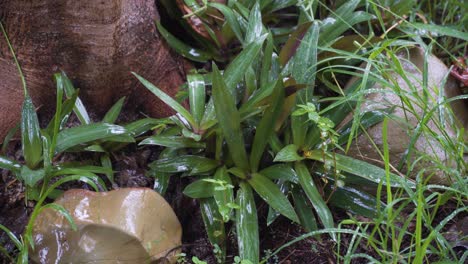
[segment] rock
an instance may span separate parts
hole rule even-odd
[[[173,113],[171,109],[144,88],[130,72],[134,71],[169,94],[174,96],[185,77],[183,60],[166,45],[158,33],[154,21],[160,18],[154,1],[140,0],[121,0],[105,1],[83,0],[66,0],[62,1],[44,0],[27,1],[21,0],[1,0],[0,5],[0,19],[7,32],[25,76],[28,89],[35,105],[43,116],[50,117],[55,109],[55,85],[53,81],[53,74],[61,70],[65,71],[76,87],[80,89],[80,96],[89,110],[96,115],[102,115],[121,97],[128,96],[127,107],[133,108],[134,112],[141,110],[154,117],[165,117]],[[7,132],[19,122],[23,96],[23,90],[17,69],[4,37],[0,32],[0,141],[4,138]]]
[[[391,166],[396,169],[404,157],[419,121],[424,114],[420,98],[423,98],[423,77],[422,73],[424,65],[424,51],[419,48],[413,48],[399,55],[399,59],[407,78],[409,86],[405,78],[395,73],[391,73],[389,83],[397,84],[405,95],[412,102],[411,106],[415,108],[413,114],[395,92],[384,93],[378,92],[366,95],[365,101],[361,106],[361,112],[396,107],[392,114],[393,118],[389,119],[387,133]],[[409,174],[410,178],[415,178],[418,172],[424,170],[424,176],[430,177],[430,182],[449,185],[453,179],[438,166],[456,167],[455,157],[456,153],[451,153],[441,142],[443,138],[443,131],[450,138],[456,141],[456,123],[461,127],[468,129],[468,100],[458,100],[451,104],[454,114],[458,120],[454,122],[448,121],[438,127],[434,121],[439,117],[436,111],[426,126],[435,134],[422,133],[415,143],[409,164],[415,163]],[[442,88],[449,71],[447,67],[435,56],[429,55],[428,60],[428,104],[424,104],[429,110],[436,106],[438,98],[438,92],[441,87],[445,97],[450,98],[461,94],[461,90],[457,83],[449,77]],[[367,131],[369,137],[363,133],[354,140],[347,154],[351,156],[374,164],[383,167],[382,159],[369,139],[372,139],[383,154],[382,123],[370,127]],[[374,88],[381,89],[392,89],[377,83]],[[406,174],[408,166],[404,165],[401,173]],[[351,113],[343,123],[352,118]],[[348,86],[356,80],[352,79]],[[401,106],[405,105],[406,110]],[[419,107],[415,102],[419,102]]]
[[[170,261],[167,263],[175,263],[181,241],[182,232],[180,223],[168,203],[157,193],[150,189],[144,188],[125,188],[108,192],[95,192],[78,189],[73,189],[65,192],[55,203],[64,207],[73,218],[77,226],[77,231],[73,231],[69,223],[63,215],[49,207],[42,211],[34,224],[33,233],[35,249],[30,258],[37,263],[149,263],[153,261]]]

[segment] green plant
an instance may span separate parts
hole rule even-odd
[[[347,27],[322,27],[317,23],[310,23],[301,28],[302,40],[293,35],[283,49],[279,57],[273,52],[275,43],[271,34],[263,34],[264,30],[252,31],[256,28],[262,28],[260,11],[257,3],[251,10],[244,40],[253,39],[226,68],[222,75],[214,63],[212,73],[206,75],[194,74],[188,76],[188,95],[190,110],[186,109],[139,75],[134,74],[148,89],[178,112],[177,119],[172,119],[176,125],[142,141],[140,145],[149,144],[167,147],[177,154],[162,157],[150,165],[152,175],[163,175],[163,185],[168,183],[167,174],[182,173],[182,175],[196,176],[200,179],[186,187],[184,193],[190,197],[200,199],[202,210],[210,241],[224,249],[225,234],[224,223],[235,219],[240,257],[255,263],[259,261],[259,237],[253,190],[271,206],[270,224],[279,213],[311,230],[317,229],[315,217],[308,203],[312,204],[322,224],[328,229],[334,226],[331,212],[321,194],[321,188],[315,183],[309,171],[310,165],[308,160],[323,162],[326,169],[331,165],[336,169],[334,175],[338,177],[338,170],[350,173],[369,181],[377,182],[385,178],[384,169],[338,154],[330,154],[332,149],[338,145],[338,135],[331,120],[338,122],[345,117],[342,112],[354,103],[345,98],[319,114],[313,109],[316,98],[313,91],[318,52],[316,42],[325,43],[332,41],[331,37],[340,35]],[[332,191],[348,197],[354,190],[355,196],[351,199],[359,199],[370,208],[375,207],[376,199],[353,189],[344,189],[335,186]],[[362,210],[352,202],[337,202],[336,206],[347,207],[366,215],[369,211]],[[340,16],[353,16],[349,9],[357,6],[357,2],[352,2],[340,11]],[[391,173],[391,186],[399,186],[400,177]],[[288,199],[288,186],[292,190],[296,211]],[[306,111],[315,123],[307,123],[301,111]],[[207,85],[212,85],[212,95],[206,104]],[[295,102],[306,104],[303,108],[299,107],[289,119],[290,112],[295,109]],[[368,17],[360,13],[361,18],[352,20],[356,23]],[[319,38],[319,30],[326,31],[323,38]],[[298,46],[297,51],[291,50],[295,42]],[[375,122],[382,120],[371,114]],[[325,173],[322,179],[327,181],[329,176]],[[290,76],[289,81],[283,82],[285,76]],[[332,145],[328,149],[319,146]],[[332,144],[327,143],[332,138]]]
[[[156,95],[168,103],[179,114],[173,120],[175,125],[139,143],[168,147],[167,152],[150,165],[150,171],[163,185],[167,184],[170,173],[199,178],[183,190],[186,195],[200,200],[202,212],[210,241],[224,249],[225,234],[224,223],[235,220],[241,259],[259,262],[257,220],[255,208],[254,192],[270,205],[267,223],[271,224],[279,214],[299,223],[308,231],[317,230],[316,214],[326,230],[333,230],[334,224],[329,206],[341,207],[351,212],[375,219],[377,224],[371,236],[355,236],[355,242],[365,238],[385,260],[386,242],[403,233],[391,224],[402,219],[397,215],[421,190],[418,183],[395,174],[389,168],[388,152],[382,154],[385,169],[339,154],[337,150],[346,151],[355,137],[369,127],[390,117],[393,109],[363,112],[359,110],[367,89],[377,82],[389,87],[391,81],[385,71],[398,69],[385,60],[398,52],[397,35],[387,38],[394,28],[392,24],[413,9],[416,2],[395,3],[367,2],[354,1],[342,2],[335,11],[319,1],[288,1],[285,5],[280,1],[230,1],[226,6],[206,2],[185,17],[197,16],[203,21],[209,8],[219,9],[225,17],[221,27],[231,27],[230,41],[244,47],[240,54],[232,53],[222,73],[214,63],[211,73],[204,74],[195,72],[188,76],[187,85],[190,110],[185,109],[143,78],[135,74],[138,79]],[[269,21],[281,19],[282,13],[275,11],[288,6],[297,6],[297,26],[287,31],[273,26]],[[359,80],[345,90],[337,79],[339,75],[357,76]],[[379,225],[385,223],[385,229],[380,235],[384,239],[377,244],[373,237]],[[180,43],[172,37],[165,37],[169,44],[184,55]],[[378,189],[377,198],[363,191],[360,186],[370,186]],[[369,21],[369,33],[366,37],[360,33],[363,21]],[[323,95],[317,88],[333,91],[338,96],[331,98]],[[354,112],[354,119],[336,128],[350,112]],[[421,29],[426,26],[409,22],[403,28]],[[219,56],[213,54],[202,59],[187,58],[202,62]],[[394,243],[391,247],[394,255],[400,253],[401,248]],[[437,29],[442,34],[455,36],[454,32]],[[332,239],[339,239],[339,232],[330,232]],[[340,36],[351,28],[355,35]],[[167,31],[158,23],[159,29],[167,36]],[[417,247],[418,256],[423,255],[422,248]],[[358,63],[366,63],[364,68],[357,68]],[[424,202],[419,199],[418,207],[422,208]],[[208,52],[210,45],[201,44]],[[240,18],[233,22],[233,14]],[[192,47],[184,46],[184,50],[189,51]],[[380,199],[386,196],[386,204]],[[211,98],[208,89],[211,85]],[[367,228],[358,232],[367,232]]]

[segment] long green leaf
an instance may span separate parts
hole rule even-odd
[[[250,14],[248,20],[248,25],[247,29],[244,43],[249,44],[261,37],[263,28],[261,12],[260,11],[260,6],[257,0],[250,12]]]
[[[236,37],[242,44],[243,41],[243,35],[242,30],[238,21],[235,14],[232,9],[222,4],[218,3],[211,3],[210,1],[209,6],[217,9],[222,13],[228,24],[230,26]]]
[[[254,197],[251,187],[246,182],[241,182],[237,195],[236,203],[239,205],[240,209],[237,210],[236,215],[236,225],[239,254],[240,258],[244,260],[249,260],[253,263],[259,263],[259,237],[257,213]]]
[[[160,194],[164,196],[169,186],[170,179],[172,174],[170,173],[166,173],[154,171],[155,170],[150,169],[149,171],[148,169],[146,176],[152,177],[155,178],[153,189]],[[164,148],[166,149],[162,150],[159,156],[159,159],[172,158],[176,157],[177,155],[177,151],[173,149],[168,148]]]
[[[255,172],[257,171],[261,157],[268,142],[270,135],[274,133],[275,121],[281,113],[284,100],[284,90],[282,85],[282,81],[278,80],[269,107],[265,111],[261,120],[258,126],[255,134],[251,152],[250,159],[251,170]]]
[[[234,102],[237,102],[236,88],[243,78],[245,73],[245,69],[249,68],[253,64],[257,58],[262,46],[263,42],[267,36],[265,35],[250,44],[238,54],[234,60],[229,64],[223,74],[225,83],[229,93],[234,98]],[[204,115],[202,122],[204,130],[216,124],[215,113],[213,98],[211,98],[206,107]]]
[[[4,225],[0,224],[0,230],[3,230],[13,242],[19,251],[20,250],[23,248],[23,245],[21,241],[17,238],[13,232],[6,227]]]
[[[414,23],[408,23],[408,25],[417,29],[420,30],[428,31],[436,33],[440,35],[448,36],[464,40],[464,41],[468,41],[468,33],[466,32],[460,31],[450,27],[446,26],[436,25],[432,24],[416,23],[412,22]]]
[[[31,97],[28,95],[26,95],[23,103],[21,121],[21,127],[22,145],[23,155],[25,159],[26,163],[28,167],[33,168],[38,165],[42,158],[42,144],[40,132],[39,123],[37,116]]]
[[[205,148],[205,143],[201,142],[197,142],[192,139],[180,136],[171,136],[158,135],[147,138],[138,144],[141,145],[157,145],[172,148]]]
[[[189,95],[190,110],[196,123],[200,124],[201,120],[202,120],[205,109],[206,92],[205,91],[205,82],[203,76],[199,74],[191,74],[187,75],[187,79]]]
[[[254,173],[250,179],[248,177],[248,182],[261,197],[274,209],[291,220],[295,222],[300,223],[293,207],[290,203],[286,196],[282,193],[276,184],[275,184],[266,177],[258,173]]]
[[[308,232],[314,231],[318,229],[317,224],[316,218],[312,210],[307,201],[307,197],[305,193],[301,190],[299,186],[293,185],[294,186],[291,191],[294,202],[294,205],[299,218],[300,222],[304,229]]]
[[[274,159],[274,162],[291,162],[303,160],[304,158],[298,154],[298,150],[299,150],[298,146],[293,144],[291,144],[286,146],[278,152]]]
[[[105,139],[114,136],[127,134],[127,132],[124,128],[120,126],[103,123],[96,123],[94,124],[82,125],[77,127],[73,127],[68,129],[62,130],[58,135],[57,139],[57,143],[55,152],[58,153],[65,151],[70,148],[101,139]]]
[[[230,218],[232,211],[232,206],[234,203],[234,197],[232,183],[231,179],[225,167],[218,168],[214,176],[214,180],[218,182],[222,182],[223,186],[215,185],[213,193],[219,212],[224,222],[228,222]]]
[[[329,200],[330,205],[340,208],[344,209],[352,213],[373,219],[377,217],[378,213],[377,208],[377,199],[371,195],[352,187],[339,187],[334,190]],[[382,203],[381,208],[383,208],[386,206]]]
[[[45,172],[44,169],[32,170],[30,169],[26,166],[22,166],[20,174],[20,176],[24,183],[30,187],[34,187],[38,181],[42,180],[45,176]]]
[[[164,102],[178,113],[184,117],[192,126],[196,123],[195,122],[192,116],[189,111],[188,111],[181,105],[170,96],[165,93],[161,90],[145,79],[137,74],[133,72],[131,73],[149,90],[154,94],[162,101]]]
[[[191,198],[196,199],[213,197],[214,191],[214,184],[211,182],[205,181],[204,179],[200,179],[186,186],[183,191],[183,194]]]
[[[158,172],[172,173],[189,172],[191,175],[199,173],[203,173],[208,172],[214,169],[219,165],[217,161],[207,158],[199,156],[189,155],[180,156],[169,158],[164,158],[153,162],[149,164],[150,168]]]
[[[243,136],[240,125],[240,116],[233,97],[229,92],[223,79],[218,69],[214,63],[213,65],[213,100],[218,121],[228,146],[232,158],[237,167],[247,170],[249,167]]]
[[[280,180],[287,181],[295,183],[299,183],[298,177],[291,165],[283,163],[273,165],[262,170],[259,173],[273,180]]]
[[[107,123],[115,123],[122,109],[125,99],[125,97],[122,97],[111,107],[105,115],[102,121],[102,122]]]
[[[208,53],[204,51],[199,50],[189,46],[175,37],[166,30],[160,23],[161,22],[156,22],[156,23],[158,30],[167,42],[176,52],[189,59],[194,61],[201,62],[206,62],[210,59],[213,57]]]
[[[336,164],[336,169],[346,172],[350,173],[376,183],[382,182],[385,187],[387,184],[386,179],[386,175],[385,170],[381,168],[363,161],[359,160],[343,155],[335,153],[334,156],[335,157],[334,164]],[[415,188],[415,183],[410,179],[403,179],[399,176],[393,173],[389,173],[389,182],[391,187],[401,187],[406,186],[411,188]],[[322,154],[315,150],[309,158],[316,160],[322,161],[323,159]]]
[[[75,231],[77,230],[77,226],[73,218],[69,212],[61,205],[55,203],[51,203],[41,207],[40,210],[41,211],[45,209],[49,208],[58,212],[64,216],[64,217],[68,222],[69,223],[72,230]]]
[[[334,223],[333,218],[329,208],[321,196],[312,178],[306,165],[302,162],[295,162],[295,169],[298,176],[300,184],[313,206],[316,212],[325,228],[334,228]],[[335,234],[332,234],[332,239],[336,240]]]
[[[202,216],[205,226],[208,237],[212,245],[218,245],[222,251],[221,260],[223,264],[226,253],[226,236],[224,224],[219,213],[215,202],[213,198],[208,198],[206,199],[200,199],[200,207]]]
[[[82,124],[90,124],[91,122],[89,115],[84,105],[78,96],[75,101],[74,110],[74,112]],[[64,86],[65,93],[68,99],[69,98],[73,98],[76,93],[77,96],[78,91],[76,90],[75,89],[71,81],[64,72],[61,72],[61,76]]]
[[[21,168],[21,165],[15,161],[13,161],[5,157],[0,156],[0,168],[4,169],[9,170],[16,174],[20,172]]]
[[[257,39],[246,47],[243,51],[239,53],[236,57],[228,66],[224,72],[223,76],[224,76],[225,83],[231,95],[235,95],[235,89],[237,85],[242,79],[244,77],[245,69],[249,68],[257,59],[264,41],[268,35],[265,34]]]

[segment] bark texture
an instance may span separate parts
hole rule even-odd
[[[116,100],[125,95],[129,96],[129,105],[135,109],[140,109],[154,117],[166,116],[171,113],[168,107],[149,92],[131,75],[130,71],[134,71],[150,81],[169,94],[174,95],[184,76],[181,58],[170,52],[168,46],[164,44],[155,27],[154,20],[159,18],[154,0],[82,0],[78,1],[74,0],[0,0],[0,18],[8,34],[26,78],[27,86],[35,104],[43,114],[54,110],[55,94],[55,85],[52,79],[52,74],[60,70],[64,70],[73,82],[76,88],[80,88],[80,96],[90,110],[98,115],[102,115]],[[0,39],[0,139],[19,121],[23,94],[19,76],[6,42],[2,35]]]

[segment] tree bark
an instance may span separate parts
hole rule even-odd
[[[170,109],[149,92],[131,75],[130,71],[135,71],[169,94],[174,95],[184,76],[182,59],[171,52],[159,36],[155,27],[154,20],[159,18],[154,0],[77,0],[0,0],[0,18],[7,32],[25,76],[28,89],[35,104],[42,114],[53,113],[55,102],[55,85],[52,79],[53,73],[61,70],[65,71],[76,87],[80,89],[80,96],[90,110],[98,115],[102,115],[120,97],[129,95],[128,104],[135,109],[142,108],[144,112],[155,117],[167,116],[171,113]],[[19,75],[4,37],[0,37],[0,140],[19,121],[23,96],[23,91]]]

